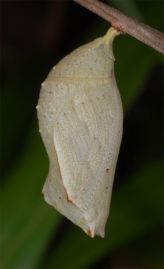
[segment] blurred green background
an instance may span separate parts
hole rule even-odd
[[[119,36],[114,42],[115,66],[116,79],[120,90],[124,108],[124,133],[116,173],[109,220],[106,227],[106,234],[105,239],[96,238],[90,239],[77,227],[63,217],[51,207],[44,202],[41,192],[48,170],[48,159],[38,131],[38,125],[35,108],[39,94],[40,84],[46,77],[50,69],[64,56],[75,48],[104,34],[108,28],[109,24],[90,12],[70,1],[1,1],[2,27],[3,34],[1,40],[2,45],[1,56],[1,141],[1,184],[0,203],[1,207],[0,264],[0,269],[14,269],[53,268],[57,269],[68,268],[77,269],[84,268],[88,269],[101,268],[129,268],[164,268],[164,259],[162,250],[164,246],[163,209],[164,209],[162,173],[163,155],[163,112],[162,104],[164,100],[162,89],[164,85],[163,56],[134,39],[126,35]],[[163,32],[163,1],[110,0],[106,1],[123,12],[156,28]]]

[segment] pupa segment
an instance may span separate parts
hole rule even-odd
[[[44,197],[46,201],[74,223],[79,226],[91,237],[98,235],[104,238],[105,230],[105,225],[108,217],[114,176],[122,135],[122,130],[123,114],[121,101],[114,74],[114,59],[112,46],[114,38],[118,33],[114,28],[110,28],[106,35],[78,48],[63,59],[52,69],[47,78],[42,85],[37,109],[38,115],[40,132],[46,148],[49,158],[49,173],[43,188]]]

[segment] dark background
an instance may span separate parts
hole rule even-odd
[[[37,103],[41,83],[46,77],[51,68],[63,57],[77,47],[102,35],[107,31],[109,24],[85,9],[70,1],[1,1],[1,94],[1,161],[2,165],[1,174],[1,239],[1,269],[59,268],[160,268],[164,266],[162,254],[163,244],[163,197],[162,169],[163,147],[163,82],[163,57],[157,52],[143,44],[126,35],[119,36],[114,43],[114,52],[116,60],[115,67],[116,77],[124,107],[124,133],[116,172],[110,216],[106,229],[106,239],[90,239],[81,231],[44,202],[41,192],[48,169],[48,159],[38,131],[38,126],[35,107]],[[112,0],[106,2],[129,15],[163,31],[163,1]]]

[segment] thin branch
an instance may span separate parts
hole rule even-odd
[[[137,21],[132,18],[125,15],[116,9],[111,7],[108,5],[98,1],[99,0],[72,0],[75,2],[83,6],[101,17],[111,23],[111,25],[119,31],[123,33],[126,33],[134,37],[140,41],[148,45],[158,51],[164,54],[164,34],[161,32],[143,23]]]

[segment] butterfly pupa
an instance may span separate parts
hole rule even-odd
[[[106,35],[78,48],[60,61],[51,71],[42,85],[37,110],[38,115],[40,132],[46,148],[49,158],[49,172],[43,188],[43,192],[46,202],[51,205],[75,224],[82,228],[89,236],[93,237],[97,235],[104,237],[105,229],[105,225],[108,217],[115,169],[121,141],[123,117],[122,105],[114,74],[114,59],[112,46],[114,38],[118,33],[114,28],[110,28]]]

